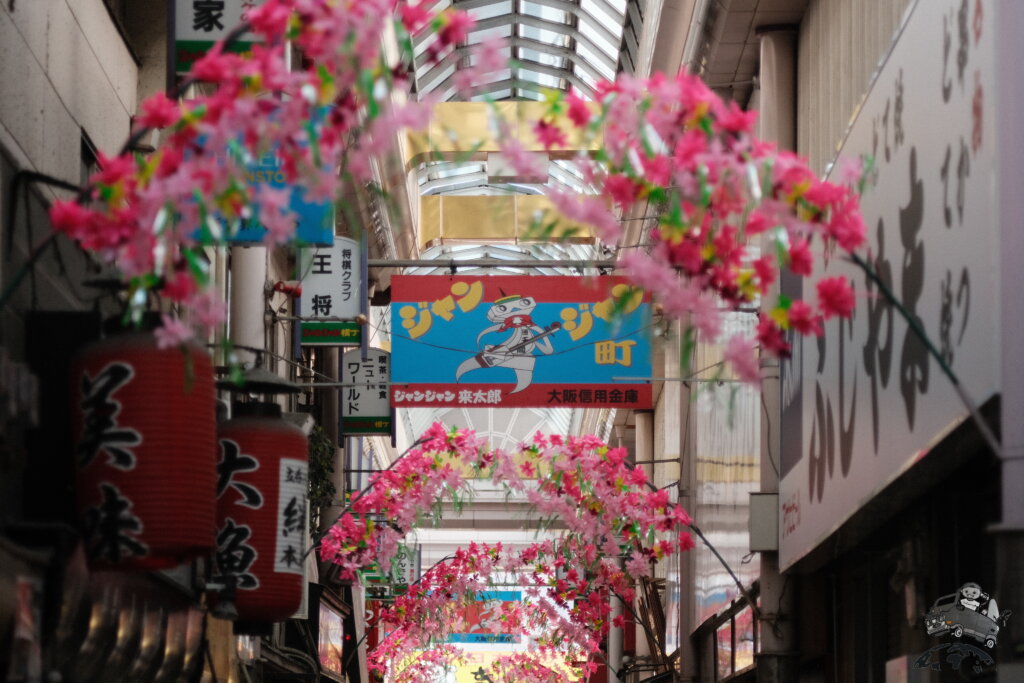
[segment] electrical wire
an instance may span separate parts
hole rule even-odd
[[[340,380],[318,371],[309,366],[267,349],[260,349],[256,347],[231,343],[228,351],[237,349],[260,355],[264,354],[271,357],[284,362],[302,370],[313,374],[333,383],[340,382]],[[222,346],[222,343],[208,343],[206,348],[218,348]]]
[[[760,400],[763,416],[762,418],[767,431],[766,440],[767,459],[775,475],[776,479],[780,479],[780,473],[775,461],[772,451],[772,444],[771,421],[766,402],[765,401],[763,391],[760,394]]]
[[[650,323],[634,330],[632,330],[606,340],[594,341],[588,342],[560,350],[556,350],[549,354],[545,354],[546,357],[556,356],[573,352],[606,341],[615,341],[628,338],[655,327],[658,323]],[[479,349],[466,349],[446,346],[438,344],[417,340],[405,335],[392,332],[391,334],[392,338],[399,338],[407,340],[420,345],[442,350],[456,352],[462,354],[474,355],[482,351]],[[529,343],[530,339],[525,341]]]
[[[385,324],[383,320],[380,325],[368,321],[364,326],[369,328],[376,334],[387,334],[392,338],[400,338],[422,346],[461,354],[474,355],[482,351],[478,349],[474,349],[454,347],[423,341],[385,329]],[[545,357],[556,356],[573,352],[604,341],[619,341],[658,327],[659,322],[655,321],[605,340],[587,342],[559,350],[555,350],[550,354],[545,354]],[[288,320],[274,319],[276,323],[283,324],[289,322]],[[254,352],[260,351],[252,348],[244,349]],[[287,360],[275,354],[270,354],[275,357]],[[240,345],[235,348],[244,348]],[[713,365],[704,369],[710,369]]]

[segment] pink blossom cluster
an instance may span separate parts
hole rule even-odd
[[[405,666],[395,666],[393,675],[388,679],[394,683],[422,683],[444,679],[444,674],[466,660],[463,651],[454,645],[446,644],[436,644],[429,648],[405,653],[401,663]],[[372,659],[368,664],[369,671],[382,677],[386,673],[393,669],[383,664],[378,660]],[[393,634],[389,634],[385,641],[399,639]]]
[[[618,594],[626,605],[633,604],[636,580],[651,575],[653,565],[672,553],[693,547],[687,528],[691,521],[685,510],[670,501],[667,491],[650,488],[644,471],[627,463],[625,449],[611,448],[593,436],[565,438],[538,434],[514,453],[486,449],[482,439],[469,430],[449,430],[435,423],[417,445],[385,471],[377,474],[321,542],[320,558],[340,565],[342,578],[357,579],[359,572],[378,567],[387,568],[400,543],[428,512],[447,500],[456,502],[469,494],[461,473],[469,470],[481,473],[531,503],[535,512],[561,530],[560,535],[511,552],[500,545],[472,544],[431,568],[380,616],[389,634],[370,656],[378,669],[389,669],[465,627],[465,611],[499,577],[519,583],[527,600],[505,607],[491,626],[507,633],[530,634],[539,650],[587,662],[611,624],[609,597]]]
[[[755,138],[755,113],[742,111],[734,102],[727,105],[697,77],[682,72],[674,78],[657,74],[646,80],[621,75],[616,82],[599,84],[596,103],[590,105],[574,94],[551,93],[546,115],[533,126],[535,135],[549,151],[567,148],[569,141],[557,122],[565,116],[585,141],[602,136],[603,145],[595,154],[581,154],[588,181],[599,190],[595,195],[554,195],[555,206],[568,218],[595,226],[602,239],[615,245],[622,236],[620,218],[636,206],[657,214],[651,249],[631,251],[620,259],[634,281],[654,294],[671,318],[690,316],[692,326],[712,341],[720,337],[722,309],[753,303],[767,294],[781,267],[803,277],[812,275],[815,247],[824,255],[836,248],[849,252],[864,244],[865,229],[857,201],[862,167],[848,163],[837,184],[819,180],[802,158]],[[784,332],[820,335],[824,319],[851,316],[855,301],[849,281],[836,277],[819,280],[814,303],[780,297],[770,305],[756,332],[761,348],[780,356],[790,352]],[[732,343],[729,357],[744,378],[755,380],[753,344]],[[767,233],[770,247],[757,254],[750,248],[753,239]],[[522,156],[512,140],[506,153],[514,159]]]
[[[542,657],[547,660],[582,661],[599,648],[599,638],[594,636],[595,626],[573,618],[550,597],[549,578],[522,565],[517,553],[507,551],[499,545],[473,544],[429,569],[405,594],[397,596],[393,605],[382,613],[379,623],[388,634],[369,655],[371,668],[380,673],[406,672],[400,662],[412,661],[419,652],[428,651],[454,634],[469,631],[468,612],[478,607],[481,594],[490,588],[496,577],[518,576],[521,584],[529,587],[527,600],[515,603],[505,602],[491,620],[480,626],[494,633],[528,635],[535,639],[536,645],[529,653],[530,658]],[[525,679],[507,677],[499,680],[514,681]]]
[[[265,243],[276,246],[295,239],[295,218],[290,208],[294,187],[301,187],[307,201],[334,202],[346,180],[360,186],[371,178],[370,160],[388,153],[395,131],[403,126],[424,127],[430,115],[429,103],[410,98],[407,69],[387,63],[382,36],[393,26],[411,51],[409,35],[429,24],[428,50],[436,61],[447,57],[474,23],[464,11],[445,10],[432,17],[423,5],[409,5],[397,0],[267,0],[247,14],[248,28],[260,38],[247,55],[234,54],[219,44],[194,64],[189,80],[206,84],[205,93],[180,102],[159,93],[143,101],[135,121],[137,134],[159,130],[159,148],[146,156],[129,149],[116,156],[99,155],[99,168],[78,198],[53,202],[50,212],[53,227],[119,270],[134,292],[154,290],[189,316],[189,326],[169,321],[161,338],[164,345],[186,340],[193,326],[204,333],[223,322],[224,307],[202,302],[209,282],[208,267],[197,246],[219,241],[246,225],[257,224],[265,229]],[[284,187],[247,182],[246,165],[273,156]],[[299,68],[289,68],[285,51],[295,49],[301,57]],[[146,296],[132,296],[132,302],[146,302]],[[483,66],[494,67],[493,55]]]
[[[160,130],[159,147],[150,155],[100,155],[100,168],[78,199],[55,202],[51,209],[52,226],[121,271],[140,303],[139,290],[157,290],[188,317],[188,326],[167,317],[161,345],[185,342],[194,326],[205,332],[222,322],[225,308],[202,301],[210,276],[196,245],[255,223],[265,228],[268,245],[293,241],[296,222],[289,207],[295,185],[311,200],[335,201],[346,182],[358,187],[373,179],[373,160],[392,156],[395,130],[427,127],[433,101],[410,95],[407,68],[387,62],[380,38],[394,25],[404,61],[412,59],[413,36],[433,64],[451,64],[475,23],[467,13],[448,9],[433,15],[427,4],[387,0],[268,0],[248,14],[249,27],[261,39],[245,57],[218,46],[195,63],[190,78],[214,86],[212,92],[181,103],[159,93],[143,102],[136,122],[139,128]],[[857,201],[858,167],[846,166],[838,184],[820,181],[802,159],[756,139],[753,114],[723,103],[703,82],[686,73],[640,79],[625,76],[597,86],[594,104],[573,94],[549,93],[547,112],[531,126],[536,137],[549,151],[569,146],[564,119],[586,140],[602,139],[601,148],[577,160],[598,195],[551,194],[554,205],[568,218],[590,224],[607,243],[621,237],[619,216],[641,202],[658,209],[653,249],[632,251],[620,261],[637,283],[655,294],[670,317],[684,317],[709,339],[719,337],[722,307],[748,304],[767,294],[781,267],[803,277],[813,274],[814,255],[858,248],[865,236]],[[814,303],[779,297],[760,320],[755,339],[762,349],[781,355],[789,353],[785,333],[821,334],[823,320],[850,315],[856,300],[847,279],[834,277],[818,280]],[[465,97],[488,75],[507,67],[507,46],[487,39],[456,72],[455,85]],[[246,181],[246,164],[272,153],[288,186],[252,185]],[[532,176],[544,171],[515,135],[500,135],[511,166]],[[729,358],[744,378],[753,379],[753,344],[729,345]],[[748,243],[764,233],[772,246],[755,258]],[[287,68],[286,45],[298,49],[300,68]]]
[[[493,680],[508,681],[516,681],[526,683],[561,683],[567,680],[574,671],[569,667],[561,667],[553,666],[545,660],[539,657],[536,652],[525,651],[501,656],[495,659],[490,666]]]

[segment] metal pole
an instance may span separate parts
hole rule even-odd
[[[367,259],[368,268],[393,268],[404,267],[449,268],[453,274],[457,274],[458,269],[507,267],[512,268],[563,268],[614,269],[618,266],[615,260],[569,260],[565,259],[555,260],[520,259],[516,260],[488,259],[460,260],[429,259]]]

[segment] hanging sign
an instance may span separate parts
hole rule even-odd
[[[262,4],[262,0],[175,0],[175,64],[177,73],[185,73],[212,48],[215,43],[223,39],[236,27],[246,20],[246,16],[249,11]],[[247,32],[225,48],[225,52],[245,53],[251,50],[253,44],[259,41],[259,35]]]
[[[282,168],[282,161],[274,150],[245,164],[245,179],[258,198],[258,186],[265,185],[276,190],[291,189],[287,208],[295,220],[295,233],[293,239],[300,244],[331,245],[334,241],[334,210],[332,201],[312,201],[307,198],[305,189],[298,183],[289,183]],[[254,221],[244,221],[240,228],[231,235],[226,237],[226,241],[233,243],[263,243],[268,229]]]
[[[191,558],[206,555],[213,547],[216,502],[213,495],[216,444],[213,371],[210,354],[197,346],[161,349],[151,333],[135,332],[116,335],[90,345],[76,357],[73,373],[72,404],[73,432],[75,436],[76,494],[87,558],[93,567],[148,570],[177,566]]]
[[[308,485],[308,443],[302,431],[281,419],[278,409],[262,415],[259,410],[267,410],[256,403],[237,408],[238,416],[221,424],[218,431],[220,458],[217,464],[217,533],[213,572],[214,580],[221,583],[233,582],[236,589],[234,600],[240,618],[245,620],[280,621],[291,617],[302,604],[305,583],[306,493]]]
[[[522,640],[521,636],[505,626],[502,616],[523,601],[521,591],[513,590],[479,591],[474,602],[463,607],[463,617],[466,631],[449,635],[447,642],[466,644],[500,643],[507,644],[517,643]]]
[[[365,361],[359,348],[344,353],[342,361],[341,380],[344,385],[341,390],[342,422],[342,433],[347,436],[379,434],[390,434],[392,430],[392,422],[389,395],[390,369],[390,352],[378,349],[370,349]]]
[[[301,307],[303,320],[301,324],[301,344],[306,345],[337,346],[360,345],[363,327],[354,320],[360,313],[359,281],[360,259],[359,244],[353,240],[339,237],[332,246],[301,249],[299,253],[300,269],[298,274],[302,284]]]
[[[419,575],[421,556],[420,546],[400,545],[392,559],[390,575],[390,579],[395,592],[403,592],[416,581]]]
[[[392,278],[392,402],[393,406],[602,407],[648,409],[652,407],[651,371],[650,308],[641,291],[632,289],[624,278],[477,276],[396,276]]]
[[[278,192],[288,190],[286,211],[294,222],[294,233],[289,241],[301,247],[310,245],[327,246],[334,244],[334,203],[329,200],[313,200],[309,198],[300,179],[289,181],[276,144],[259,157],[243,157],[241,137],[228,144],[217,156],[218,162],[225,163],[230,157],[240,168],[257,209],[260,201],[261,187],[265,186]],[[193,238],[204,245],[215,244],[263,244],[269,231],[254,218],[243,219],[231,224],[219,215],[214,215],[214,220],[208,222],[195,231]],[[317,131],[322,127],[324,109],[312,115],[309,125]],[[197,144],[205,147],[209,142],[207,136],[199,136]],[[275,110],[269,115],[272,120],[277,114]]]

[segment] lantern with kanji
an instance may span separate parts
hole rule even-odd
[[[198,345],[159,349],[152,333],[139,331],[115,335],[86,347],[75,360],[72,373],[72,411],[75,440],[76,495],[88,557],[93,566],[146,570],[170,567],[208,553],[214,545],[215,519],[216,401],[211,357]]]
[[[281,419],[281,409],[277,404],[257,402],[235,405],[235,417],[221,424],[218,435],[220,458],[217,467],[217,547],[214,565],[214,582],[233,588],[233,600],[239,619],[247,621],[281,621],[293,615],[300,606],[305,586],[304,579],[308,453],[306,436],[303,431]]]

